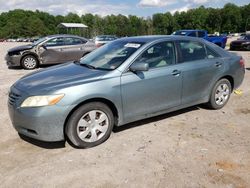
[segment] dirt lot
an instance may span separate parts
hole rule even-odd
[[[31,71],[21,70],[9,70],[5,64],[4,57],[6,50],[18,44],[14,43],[0,43],[0,120],[1,124],[0,129],[1,136],[0,141],[0,187],[85,187],[96,188],[131,187],[187,187],[194,188],[199,187],[244,188],[250,187],[250,84],[250,52],[239,52],[246,60],[246,73],[244,82],[240,89],[244,90],[242,95],[232,94],[230,101],[222,110],[214,111],[195,106],[187,109],[127,125],[115,131],[107,142],[97,147],[89,149],[75,149],[66,143],[44,143],[21,139],[13,128],[8,116],[7,105],[7,96],[9,87],[18,79]]]

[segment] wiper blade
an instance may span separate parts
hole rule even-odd
[[[79,65],[84,66],[90,69],[96,69],[96,67],[88,64],[80,63],[79,64]]]

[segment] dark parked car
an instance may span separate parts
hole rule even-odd
[[[40,65],[49,64],[55,64],[62,63],[70,61],[78,60],[82,57],[96,48],[94,43],[84,38],[72,35],[51,35],[53,36],[48,36],[40,39],[31,44],[17,47],[10,49],[7,54],[5,58],[9,67],[17,66],[21,66],[25,69],[32,69],[36,68]]]
[[[205,103],[212,109],[220,109],[228,102],[231,92],[242,83],[245,71],[243,59],[211,43],[199,38],[176,36],[147,36],[143,37],[130,37],[116,40],[105,45],[84,57],[78,62],[62,64],[27,75],[16,82],[10,89],[8,107],[11,120],[16,130],[21,134],[43,141],[59,141],[68,138],[72,144],[78,147],[92,147],[104,142],[110,135],[114,126],[120,126],[130,122],[154,116],[198,104]]]
[[[250,34],[247,35],[242,38],[231,42],[230,45],[230,50],[250,50]]]

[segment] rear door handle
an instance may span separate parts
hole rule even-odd
[[[181,73],[181,71],[177,70],[173,70],[172,73],[173,76],[179,76]]]
[[[222,63],[220,62],[216,62],[215,65],[217,67],[221,67],[222,65]]]

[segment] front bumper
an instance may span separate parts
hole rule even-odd
[[[8,53],[5,57],[6,63],[8,67],[12,67],[19,66],[21,65],[20,61],[21,62],[22,55],[14,55],[10,56]]]
[[[8,106],[9,114],[11,120],[14,127],[19,133],[32,138],[43,141],[49,142],[60,141],[64,140],[64,124],[66,120],[68,112],[66,109],[69,109],[65,106],[57,106],[59,105],[41,107],[25,108],[20,107],[21,103],[27,96],[25,97],[16,88],[12,87],[9,96]]]

